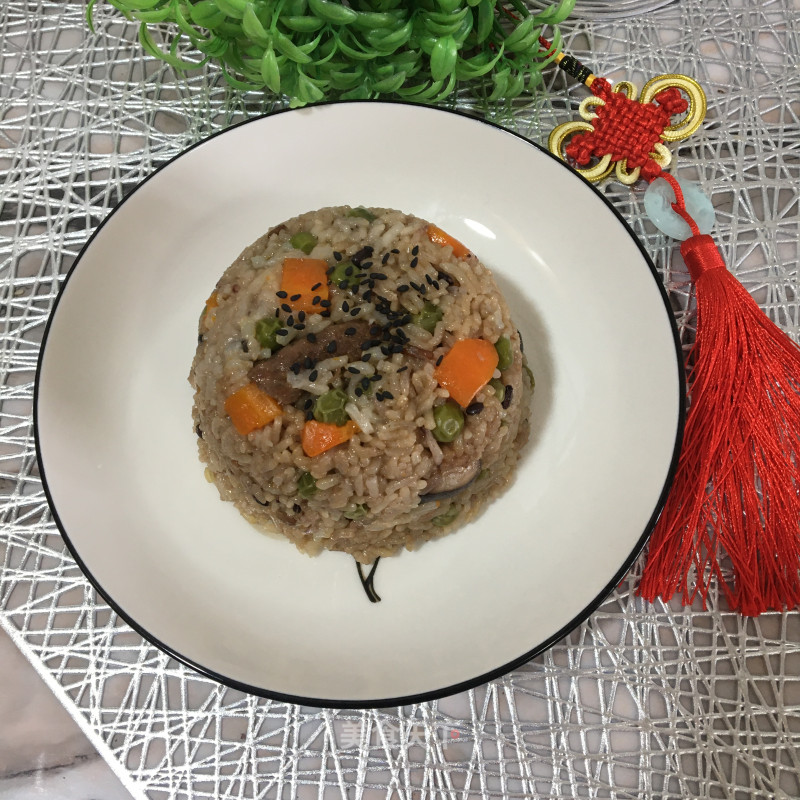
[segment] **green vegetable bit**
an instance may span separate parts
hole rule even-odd
[[[505,336],[501,336],[495,344],[495,348],[499,358],[497,367],[502,371],[505,370],[513,364],[513,352],[510,339]]]
[[[290,243],[292,247],[300,250],[307,255],[309,255],[318,242],[317,236],[305,231],[301,231],[291,236]]]
[[[362,518],[368,514],[368,508],[366,504],[359,504],[351,503],[344,509],[343,515],[350,520],[357,520]]]
[[[280,347],[277,341],[277,333],[283,326],[282,322],[277,317],[266,317],[255,323],[255,337],[262,348],[268,348],[273,351]]]
[[[308,499],[314,496],[317,491],[316,479],[308,472],[302,472],[297,483],[297,495],[304,499]]]
[[[435,330],[436,324],[443,318],[443,312],[441,308],[426,300],[421,311],[412,316],[412,323],[431,333]]]
[[[360,206],[350,210],[346,216],[366,219],[369,222],[373,222],[377,217],[365,208]]]
[[[454,521],[460,512],[461,508],[458,504],[451,504],[446,511],[432,518],[432,524],[439,527],[445,527]]]
[[[434,408],[433,412],[435,424],[433,435],[438,442],[447,443],[454,441],[461,433],[464,427],[465,421],[464,413],[458,405],[452,401],[448,401],[443,404]]]
[[[497,379],[492,379],[488,385],[493,391],[495,395],[498,399],[502,401],[505,395],[505,386],[501,380]]]
[[[317,421],[342,426],[349,420],[349,416],[345,410],[345,405],[350,401],[347,395],[342,389],[333,389],[318,397],[314,405],[313,413],[314,417]]]
[[[359,269],[349,261],[340,261],[333,269],[329,276],[330,283],[335,287],[353,290],[357,288],[361,279]]]

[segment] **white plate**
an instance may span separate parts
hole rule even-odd
[[[102,595],[145,637],[205,674],[247,691],[308,704],[344,707],[390,705],[446,695],[495,677],[551,645],[590,614],[624,575],[642,546],[660,509],[676,460],[683,420],[683,377],[674,325],[659,278],[628,227],[603,197],[559,161],[522,138],[474,118],[419,106],[370,102],[326,105],[251,120],[194,146],[143,182],[97,230],[69,275],[49,324],[40,362],[35,406],[38,453],[50,504],[71,551]],[[284,541],[258,534],[206,482],[196,450],[187,377],[196,342],[196,320],[211,287],[240,251],[275,223],[314,208],[343,204],[394,207],[436,222],[464,242],[493,269],[519,324],[536,381],[532,434],[513,488],[478,521],[440,541],[380,563],[374,584],[383,601],[372,605],[361,588],[352,558],[338,553],[306,558]]]

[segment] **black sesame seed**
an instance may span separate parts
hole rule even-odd
[[[358,397],[362,396],[363,395],[363,391],[360,387],[356,387],[354,391],[355,395]]]
[[[315,291],[321,287],[322,285],[322,283],[321,282],[317,282],[316,284],[311,287],[311,291]]]
[[[373,266],[373,262],[371,261],[362,261],[359,266],[363,269],[368,269]]]
[[[480,413],[484,408],[483,403],[478,402],[474,402],[467,406],[464,412],[469,415],[476,415]]]
[[[372,354],[368,352],[364,352],[361,357],[361,361],[365,362],[369,362]]]
[[[349,304],[345,299],[342,304],[342,311],[347,312],[348,312],[350,308]]]
[[[395,248],[393,248],[390,252],[395,254],[399,254],[399,249]]]
[[[380,335],[383,329],[381,325],[377,324],[370,324],[369,330],[370,336],[375,337]]]
[[[307,340],[311,343],[316,343],[317,339],[316,334],[312,332],[310,332],[307,337]]]
[[[449,285],[453,285],[454,281],[449,275],[441,271],[439,271],[437,275],[438,279],[445,282]]]
[[[383,255],[383,256],[381,260],[382,265],[386,265],[391,255],[389,252],[388,252]]]
[[[397,292],[399,293],[403,293],[409,291],[410,287],[406,284],[402,284],[397,287]]]
[[[279,317],[281,309],[280,308],[276,308],[275,311],[275,317]]]
[[[199,424],[195,427],[195,432],[198,437],[202,439],[203,434],[202,430]]]
[[[382,401],[383,399],[383,394],[381,391],[377,391],[375,397],[377,401]]]
[[[510,405],[512,401],[513,395],[513,388],[510,384],[505,387],[504,397],[501,404],[504,409],[507,409]]]
[[[427,286],[423,285],[420,285],[419,290],[420,294],[423,295],[423,296],[427,294]]]
[[[289,298],[292,302],[296,302],[297,301],[301,298],[301,294],[298,293],[293,295]]]
[[[310,410],[305,412],[305,417],[306,421],[311,421],[315,418],[314,417],[313,411]]]
[[[309,398],[305,400],[303,407],[304,411],[309,409],[313,406],[314,402],[313,398]]]
[[[394,399],[394,395],[389,391],[384,389],[383,396],[386,399]]]
[[[293,326],[294,330],[301,331],[303,331],[306,327],[304,323],[297,323]]]
[[[396,343],[391,345],[390,349],[391,353],[399,353],[403,352],[404,346],[404,345],[400,343]]]
[[[440,355],[437,359],[435,363],[437,367],[440,365],[443,359],[443,355]]]
[[[367,377],[363,377],[360,382],[360,385],[364,391],[367,391],[370,385],[371,380]]]
[[[411,261],[410,263],[410,267],[412,268],[416,268],[418,264],[419,259],[415,256]]]
[[[301,513],[302,509],[300,505],[295,503],[293,506],[293,511],[296,513]]]
[[[312,382],[316,381],[318,377],[318,370],[314,369],[309,374],[309,380]]]
[[[345,336],[351,336],[355,335],[356,331],[356,327],[347,327],[344,332]]]
[[[438,291],[440,289],[440,285],[438,281],[434,280],[432,280],[431,283],[434,289]]]
[[[361,309],[360,307],[356,307],[351,310],[350,313],[351,316],[356,316],[360,313]]]
[[[255,495],[253,495],[253,499],[260,505],[265,507],[270,505],[269,501],[262,501],[258,499]]]
[[[431,276],[427,273],[425,273],[425,279],[428,284],[428,285],[432,285],[432,280]]]
[[[343,257],[341,252],[335,251],[334,250],[333,255],[333,256],[336,261],[341,261]]]
[[[204,341],[204,337],[203,334],[198,334],[198,339],[197,337],[198,344],[203,342]]]
[[[306,315],[305,311],[302,310],[298,312],[297,317],[298,321],[303,322],[305,321]]]
[[[296,375],[300,372],[302,366],[298,363],[294,363],[290,366],[290,370]]]
[[[276,331],[276,336],[284,336],[288,335],[288,329],[282,327]]]
[[[303,366],[307,369],[311,369],[314,365],[315,362],[308,356],[306,356],[303,361]]]
[[[316,306],[316,305],[320,304],[321,300],[321,296],[315,295],[312,299],[312,305]]]
[[[363,298],[365,302],[370,302],[372,298],[373,294],[373,290],[369,289],[363,294]]]
[[[383,273],[379,272],[371,272],[369,275],[370,278],[374,280],[385,280],[387,279],[387,275]]]
[[[376,382],[382,379],[382,375],[378,373],[374,373],[370,378],[371,383],[372,382]]]
[[[420,246],[416,245],[411,249],[412,256],[417,256],[419,253],[419,247]]]
[[[397,373],[403,372],[404,371],[408,369],[408,365],[403,365],[397,369]]]
[[[287,292],[286,292],[282,290],[275,293],[277,297],[282,299],[286,299],[288,296]]]
[[[292,307],[285,303],[281,305],[281,309],[286,313],[290,313],[292,309],[290,308]]]
[[[286,320],[286,324],[290,327],[291,327],[295,324],[295,320],[293,315],[289,315]]]
[[[331,301],[326,299],[324,300],[320,300],[320,301],[319,305],[324,308],[329,308],[331,305]]]
[[[336,352],[337,348],[337,343],[335,340],[331,340],[333,341],[329,342],[326,348],[326,351],[331,354]]]
[[[360,370],[357,368],[353,366],[348,366],[347,369],[351,374],[360,374]]]
[[[355,269],[354,265],[351,264],[347,266],[346,267],[344,272],[347,277],[351,277],[354,273],[354,269]]]

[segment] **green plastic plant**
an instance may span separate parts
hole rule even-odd
[[[488,100],[509,99],[536,88],[541,80],[541,70],[561,48],[557,25],[570,14],[576,0],[561,0],[535,14],[520,0],[502,3],[497,0],[350,0],[347,4],[330,0],[104,0],[127,16],[140,22],[139,39],[144,49],[179,70],[196,69],[207,61],[217,61],[229,83],[240,90],[264,90],[289,97],[293,107],[328,99],[365,99],[388,95],[418,102],[437,102],[452,93],[459,82],[490,80]],[[538,40],[546,25],[554,46],[548,55]],[[96,0],[90,0],[87,15],[91,27]],[[152,33],[159,30],[164,47],[158,45]]]

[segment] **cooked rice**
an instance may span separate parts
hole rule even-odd
[[[527,439],[532,380],[523,357],[519,334],[489,270],[472,254],[457,258],[449,245],[434,244],[427,235],[428,222],[394,210],[372,208],[362,217],[347,206],[309,212],[275,227],[245,250],[224,273],[200,322],[199,343],[189,379],[195,391],[193,415],[200,455],[223,500],[233,501],[241,513],[257,527],[284,535],[307,554],[327,549],[347,552],[364,564],[452,532],[477,515],[511,483],[521,447]],[[358,357],[334,353],[311,364],[300,360],[282,375],[298,399],[282,404],[282,414],[271,423],[244,436],[237,431],[224,408],[227,397],[253,380],[251,370],[295,341],[353,319],[369,322],[375,334]],[[450,396],[434,377],[435,364],[459,339],[480,338],[494,344],[502,336],[510,340],[513,359],[509,368],[494,373],[507,388],[500,398],[489,384],[480,389],[472,402],[483,404],[478,413],[466,414],[464,430],[454,442],[444,444],[435,438],[434,408]],[[285,257],[324,259],[331,266],[354,257],[362,276],[356,289],[329,286],[331,306],[303,316],[281,308],[288,298],[278,297]],[[315,398],[336,387],[348,392],[346,410],[360,430],[350,440],[312,458],[305,454],[300,437]],[[256,322],[276,316],[284,325],[275,354],[258,342]],[[444,475],[473,476],[470,482],[457,490],[426,495],[426,490]],[[442,318],[430,332],[407,318],[423,310],[426,301],[441,309]],[[300,231],[313,234],[317,241],[308,255],[289,242]],[[298,496],[298,482],[305,472],[313,476],[317,489],[311,497]],[[366,380],[370,388],[360,395],[354,390]]]

